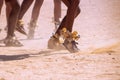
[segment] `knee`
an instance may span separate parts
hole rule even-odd
[[[81,10],[79,6],[78,9],[77,9],[75,17],[77,17],[81,12]]]
[[[77,10],[78,16],[81,12],[81,10],[79,6]]]
[[[80,2],[80,0],[76,0],[78,1],[78,5],[77,14],[80,14],[81,10],[79,6]]]

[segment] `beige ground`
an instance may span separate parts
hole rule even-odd
[[[66,50],[64,51],[60,51],[48,50],[47,47],[47,42],[49,38],[52,34],[54,28],[54,24],[52,23],[53,11],[53,3],[49,0],[45,0],[39,17],[38,26],[36,30],[35,39],[33,40],[28,40],[27,41],[26,36],[20,34],[16,32],[16,35],[18,38],[24,45],[23,47],[1,47],[4,46],[1,42],[0,45],[0,80],[120,80],[120,4],[119,6],[120,2],[119,0],[93,0],[81,0],[81,13],[76,19],[74,26],[74,30],[77,30],[81,36],[81,39],[78,41],[79,43],[78,47],[80,48],[80,52],[76,53],[70,53]],[[2,11],[2,15],[0,17],[0,29],[1,27],[2,31],[0,34],[0,39],[2,39],[6,36],[6,32],[3,30],[6,25],[5,12],[5,6],[4,6]],[[30,19],[30,13],[31,15],[32,6],[26,14],[23,20],[25,21],[26,31],[28,30],[28,23]],[[66,8],[63,4],[62,11],[62,18],[66,12]]]

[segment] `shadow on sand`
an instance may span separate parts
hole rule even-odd
[[[64,54],[69,54],[66,52],[61,52],[54,50],[43,50],[45,51],[41,51],[37,53],[21,54],[16,55],[12,54],[14,55],[6,55],[8,54],[4,55],[0,55],[0,61],[8,61],[21,60],[28,58],[35,57],[42,57],[54,55],[61,54],[61,55]]]
[[[0,55],[0,61],[8,61],[17,60],[21,60],[27,58],[29,58],[29,54],[23,54],[21,55]]]

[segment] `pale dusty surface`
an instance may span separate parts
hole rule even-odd
[[[20,34],[16,32],[16,35],[18,38],[24,45],[23,47],[2,47],[3,45],[4,44],[0,43],[0,80],[120,80],[120,4],[119,6],[120,2],[119,0],[93,0],[81,0],[81,14],[77,17],[75,21],[74,27],[73,29],[78,31],[81,36],[78,47],[80,48],[80,52],[76,53],[70,53],[66,50],[64,51],[60,51],[48,50],[47,47],[47,42],[50,37],[51,36],[54,29],[54,24],[52,23],[53,11],[53,4],[51,0],[45,0],[43,5],[41,11],[38,22],[38,26],[36,29],[35,39],[33,40],[28,40],[27,41],[26,36]],[[2,31],[0,34],[0,39],[4,39],[7,33],[3,30],[6,25],[5,12],[5,5],[2,10],[2,14],[0,17],[0,29],[1,27]],[[31,7],[24,17],[25,24],[26,30],[27,32],[28,25],[30,18],[32,7]],[[66,8],[63,4],[62,11],[62,18],[66,12]]]

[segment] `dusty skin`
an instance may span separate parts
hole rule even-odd
[[[38,26],[36,29],[35,39],[33,40],[27,40],[26,36],[20,34],[20,33],[16,32],[16,35],[20,41],[25,46],[21,47],[5,47],[3,43],[1,41],[0,44],[0,80],[120,80],[120,4],[120,0],[93,0],[81,0],[80,6],[81,4],[81,14],[76,18],[73,30],[77,30],[81,36],[82,37],[78,40],[79,44],[78,46],[81,50],[77,53],[70,53],[66,50],[56,51],[47,49],[47,42],[51,35],[52,35],[54,28],[54,24],[52,23],[53,11],[53,2],[50,0],[45,0],[43,5],[41,11],[38,22]],[[2,13],[0,17],[0,30],[1,28],[0,36],[0,40],[4,39],[6,35],[6,33],[4,29],[6,25],[5,8],[5,4],[2,9]],[[23,19],[24,21],[26,31],[28,31],[28,24],[30,19],[32,7],[31,7],[26,14]],[[66,11],[66,7],[62,4],[62,17],[65,15]]]

